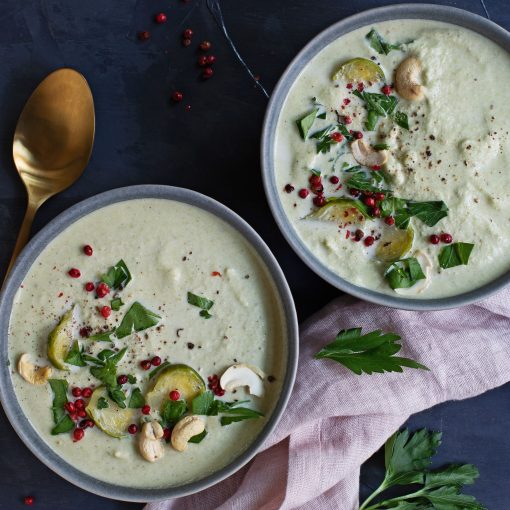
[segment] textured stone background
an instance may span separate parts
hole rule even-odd
[[[288,247],[270,215],[262,189],[259,166],[259,138],[267,99],[233,54],[205,0],[185,2],[178,0],[2,0],[0,19],[0,104],[2,115],[0,126],[0,275],[5,270],[25,207],[25,192],[12,164],[11,147],[13,130],[21,108],[33,89],[51,70],[67,65],[80,71],[88,78],[95,98],[97,126],[95,147],[88,169],[78,183],[43,206],[35,221],[35,232],[70,205],[101,191],[130,184],[157,183],[183,186],[205,193],[233,208],[255,227],[277,256],[290,282],[301,320],[336,296],[339,292],[316,277]],[[242,57],[269,94],[284,69],[300,48],[317,33],[339,19],[368,8],[394,3],[374,0],[222,0],[221,5],[226,26]],[[412,427],[427,426],[444,432],[444,444],[439,461],[468,461],[478,465],[482,477],[471,490],[492,510],[508,510],[510,497],[510,438],[507,431],[510,414],[510,385],[469,401],[446,404],[411,418]],[[10,510],[23,507],[22,497],[31,493],[36,499],[35,509],[64,510],[74,508],[99,510],[136,509],[143,505],[111,501],[87,493],[64,481],[39,462],[23,445],[0,410],[0,509]],[[440,3],[470,10],[509,28],[510,18],[506,0],[479,0],[463,0]],[[195,44],[204,39],[212,41],[217,59],[214,78],[204,83],[197,79]],[[377,455],[363,468],[361,492],[366,495],[382,478],[382,457]],[[180,32],[189,25],[195,32],[194,46],[184,49],[180,44]],[[181,105],[172,105],[168,97],[173,89],[183,90],[186,97]],[[156,27],[151,18],[160,10],[168,13],[168,24]],[[137,30],[150,30],[151,40],[142,44],[135,39]],[[185,112],[184,104],[191,104],[191,111]]]

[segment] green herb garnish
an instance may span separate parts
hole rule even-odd
[[[364,501],[358,510],[381,510],[391,508],[397,510],[485,510],[485,507],[472,496],[461,493],[463,486],[473,484],[479,473],[476,467],[470,464],[458,465],[449,465],[433,472],[428,469],[432,459],[441,443],[441,433],[433,432],[423,429],[412,434],[407,430],[396,433],[387,440],[385,447],[385,462],[386,472],[384,480],[378,488]],[[379,494],[393,486],[415,484],[423,486],[409,494],[394,497],[368,506]]]
[[[205,429],[203,432],[194,436],[190,438],[188,442],[191,443],[197,444],[201,442],[206,436],[207,435],[207,431]]]
[[[137,382],[137,378],[134,376],[130,374],[127,375],[128,381],[131,384],[135,384]]]
[[[435,201],[421,202],[407,201],[407,207],[410,215],[416,217],[429,226],[435,226],[440,220],[448,215],[448,206],[442,201]]]
[[[303,140],[306,140],[307,136],[317,117],[319,111],[318,107],[312,111],[300,119],[299,118],[296,122],[299,132]]]
[[[250,408],[238,407],[242,404],[249,402],[249,400],[233,402],[225,402],[214,398],[214,394],[210,391],[206,391],[194,399],[192,403],[192,413],[198,415],[216,416],[220,413],[226,415],[221,417],[220,422],[222,426],[228,425],[232,423],[241,421],[247,419],[257,418],[263,416],[263,414]]]
[[[60,379],[49,379],[49,383],[54,395],[53,399],[52,408],[53,417],[55,425],[51,431],[52,436],[67,432],[74,429],[75,425],[72,419],[66,414],[64,406],[68,402],[67,395],[68,384],[66,380]]]
[[[99,341],[107,341],[114,342],[111,338],[111,336],[117,331],[114,329],[112,330],[95,334],[88,337],[88,340]]]
[[[387,144],[383,143],[380,143],[373,145],[373,147],[376,150],[389,150],[390,148],[391,147]]]
[[[384,275],[388,281],[389,284],[392,289],[401,288],[408,288],[413,286],[418,281],[426,278],[426,277],[417,259],[413,257],[399,260],[391,264],[386,271]]]
[[[114,311],[119,311],[121,306],[125,305],[124,304],[121,298],[115,298],[111,300],[111,309]]]
[[[90,367],[90,371],[92,375],[104,383],[108,392],[108,396],[122,408],[126,407],[125,401],[126,396],[117,382],[117,365],[127,351],[127,347],[116,353],[107,349],[104,350],[99,353],[97,359],[90,357],[92,362],[96,363],[97,366]]]
[[[174,426],[187,411],[187,406],[186,402],[182,400],[174,401],[170,400],[166,400],[161,407],[160,415],[164,426],[170,428]]]
[[[398,99],[394,96],[376,93],[370,93],[365,91],[361,92],[356,90],[352,93],[364,101],[365,101],[367,110],[367,118],[365,122],[365,128],[369,131],[373,131],[378,121],[379,117],[392,117],[396,124],[408,130],[409,130],[408,119],[407,115],[402,112],[394,112],[398,103]]]
[[[207,319],[213,316],[209,312],[213,305],[214,305],[214,301],[208,299],[204,297],[188,292],[187,295],[187,302],[192,305],[201,308],[199,315]]]
[[[373,28],[366,36],[366,38],[369,42],[370,45],[377,53],[387,55],[393,50],[401,50],[402,44],[391,44],[385,41],[381,35]]]
[[[129,408],[142,408],[145,404],[145,399],[141,391],[138,387],[134,387],[132,391],[128,405]]]
[[[408,117],[406,113],[399,111],[397,111],[394,116],[394,120],[397,125],[409,131],[409,126]]]
[[[77,340],[75,340],[64,361],[69,364],[81,367],[86,366],[86,362],[83,360],[82,355],[83,349],[81,349]]]
[[[115,332],[116,336],[120,339],[132,334],[132,333],[141,331],[157,325],[161,317],[155,313],[146,308],[138,302],[134,302],[131,306],[127,313],[124,316],[120,324]]]
[[[395,225],[401,229],[407,229],[411,217],[415,216],[429,226],[435,226],[440,220],[448,215],[448,206],[442,201],[436,201],[420,202],[410,201],[394,197],[387,197],[381,204],[382,217],[393,215],[395,219]]]
[[[114,290],[121,289],[125,288],[128,283],[132,280],[131,274],[125,262],[121,259],[112,267],[110,267],[106,274],[101,275],[101,281],[107,284],[109,288]]]
[[[390,193],[388,192],[390,191],[382,188],[386,183],[383,175],[381,172],[375,171],[368,173],[360,167],[353,167],[360,169],[356,171],[351,171],[352,175],[346,182],[346,184],[349,188],[366,191]]]
[[[109,407],[108,401],[104,397],[100,397],[97,402],[97,406],[96,404],[97,409],[104,409]]]
[[[474,244],[461,242],[457,242],[444,247],[439,254],[438,258],[440,267],[444,269],[455,267],[461,265],[467,265],[472,251],[474,247]]]
[[[254,419],[259,418],[264,416],[263,414],[255,410],[249,408],[239,407],[233,407],[229,409],[221,412],[228,414],[225,416],[221,416],[220,421],[221,426],[225,426],[248,419]]]
[[[354,328],[340,331],[333,342],[327,345],[315,355],[316,359],[329,358],[339,363],[358,375],[364,373],[368,374],[390,372],[402,372],[404,367],[428,370],[425,366],[410,359],[394,356],[402,348],[398,341],[402,338],[394,333],[384,333],[378,330],[362,335],[362,328]]]

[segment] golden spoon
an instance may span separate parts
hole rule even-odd
[[[15,260],[28,240],[34,216],[39,207],[49,198],[67,188],[79,178],[88,163],[93,146],[95,126],[94,104],[91,91],[85,78],[78,72],[68,68],[62,68],[50,74],[42,81],[29,98],[18,120],[13,141],[13,156],[14,162],[28,193],[28,203],[26,212],[6,275],[10,272]]]

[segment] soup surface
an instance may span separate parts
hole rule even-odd
[[[286,326],[279,295],[264,263],[245,238],[224,221],[196,207],[171,200],[137,199],[106,206],[80,219],[55,238],[38,257],[15,296],[9,330],[9,354],[15,393],[33,427],[49,446],[74,467],[101,480],[125,486],[151,488],[178,485],[202,478],[225,466],[246,449],[265,425],[279,396],[285,371],[286,347]],[[221,377],[228,367],[243,362],[258,372],[263,392],[260,397],[249,393],[247,385],[223,391],[214,375]],[[181,452],[173,448],[172,428],[176,420],[193,413],[205,424],[206,436]],[[141,455],[139,443],[144,422],[160,421],[168,442],[158,441],[164,456],[150,463]],[[51,380],[59,383],[34,385],[21,377],[17,368],[21,354],[27,353],[32,364],[52,367]],[[61,354],[62,332],[54,329],[68,310],[72,310],[63,339],[69,343]],[[221,410],[215,414],[203,399],[205,394]],[[75,430],[85,425],[83,437],[77,440]],[[64,386],[64,403],[54,395]],[[201,396],[202,410],[197,412],[195,398]],[[158,399],[149,393],[158,383]],[[91,398],[88,389],[104,391]],[[128,425],[136,425],[137,433],[128,433]],[[82,423],[92,418],[95,427]],[[86,414],[78,410],[82,399]],[[153,403],[149,411],[141,407]],[[185,364],[181,372],[174,367]]]
[[[396,20],[361,28],[334,41],[309,62],[291,88],[279,117],[274,155],[276,179],[282,206],[298,236],[315,257],[337,274],[356,285],[389,294],[401,293],[416,298],[434,298],[451,296],[475,289],[510,270],[510,144],[508,132],[510,109],[510,91],[502,85],[510,81],[510,56],[504,49],[479,34],[458,26],[432,21]]]

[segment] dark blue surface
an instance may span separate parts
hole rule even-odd
[[[241,214],[264,238],[281,263],[293,291],[301,320],[339,294],[337,290],[323,282],[302,264],[283,240],[268,210],[261,185],[259,165],[259,140],[266,99],[236,58],[204,1],[184,2],[177,0],[90,0],[83,2],[64,0],[31,1],[3,0],[0,18],[0,105],[3,117],[0,126],[0,273],[6,268],[24,210],[25,192],[12,164],[11,147],[14,125],[26,99],[44,76],[60,66],[73,66],[88,78],[95,98],[97,127],[95,148],[87,171],[73,187],[46,203],[37,215],[34,232],[71,204],[104,190],[130,184],[157,183],[183,186],[208,194]],[[353,1],[313,0],[239,0],[221,2],[226,25],[244,60],[270,92],[286,65],[310,38],[337,20],[367,8],[394,3],[373,0]],[[482,477],[471,490],[492,510],[510,509],[510,439],[507,432],[510,415],[510,385],[460,403],[448,403],[411,418],[413,428],[425,426],[445,432],[439,462],[464,461],[479,465]],[[31,493],[37,499],[34,508],[52,510],[73,508],[105,510],[139,508],[143,505],[116,502],[90,495],[59,478],[35,459],[21,442],[0,411],[0,510],[22,508],[22,497]],[[209,38],[217,57],[214,78],[204,83],[198,77],[196,43]],[[377,454],[362,470],[362,495],[378,484],[382,475],[382,459]],[[505,28],[510,28],[510,14],[505,0],[485,0],[490,17]],[[466,0],[455,2],[436,2],[487,15],[480,0]],[[185,49],[180,44],[180,32],[189,25],[196,33],[192,47]],[[174,106],[168,98],[175,88],[186,94],[182,104]],[[151,21],[154,13],[166,11],[169,22],[159,27]],[[137,30],[150,30],[153,36],[143,44],[136,39]]]

